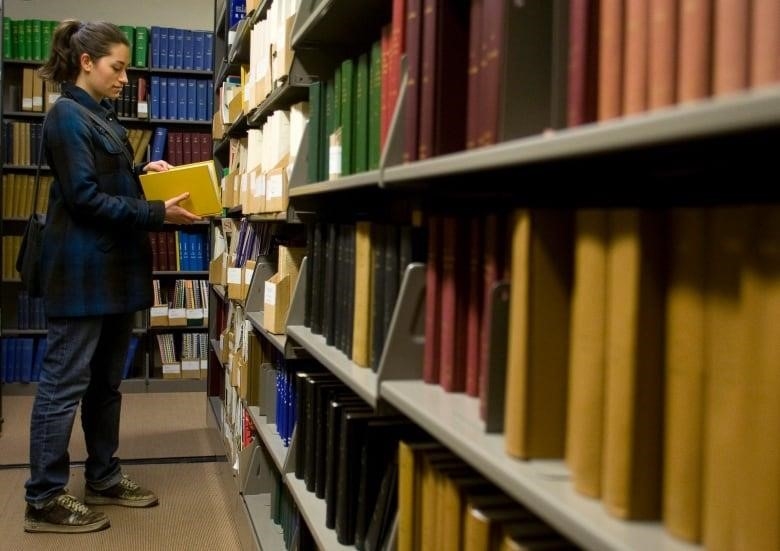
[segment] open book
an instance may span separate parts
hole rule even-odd
[[[190,192],[190,197],[178,204],[198,216],[212,216],[221,215],[222,207],[220,199],[219,184],[213,160],[199,162],[177,166],[165,172],[149,172],[140,176],[142,187],[147,200],[161,200],[165,201],[186,192]]]

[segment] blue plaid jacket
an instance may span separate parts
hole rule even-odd
[[[47,315],[53,317],[69,317],[129,313],[149,307],[152,302],[151,268],[152,254],[147,231],[160,229],[164,222],[165,209],[163,201],[146,201],[143,197],[136,167],[131,166],[119,146],[76,105],[69,101],[57,101],[47,116],[44,132],[45,155],[53,174],[42,247],[42,274]],[[130,148],[126,131],[119,123],[108,102],[97,103],[87,92],[73,84],[64,84],[62,93],[109,121],[116,132]]]

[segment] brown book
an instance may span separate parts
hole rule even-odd
[[[407,0],[405,37],[406,37],[407,80],[404,103],[404,145],[403,162],[411,162],[417,160],[418,150],[418,138],[420,103],[422,55],[423,0]]]
[[[595,121],[597,117],[598,53],[598,42],[599,2],[595,0],[570,0],[569,29],[568,76],[567,123],[569,127]]]
[[[445,216],[442,221],[441,234],[441,267],[439,283],[439,289],[441,305],[440,322],[439,384],[448,392],[459,392],[465,390],[466,376],[466,332],[468,287],[466,257],[469,252],[461,245],[467,237],[462,219],[452,216]]]
[[[709,211],[707,233],[705,328],[707,382],[705,392],[706,414],[703,459],[703,482],[702,542],[706,549],[719,550],[733,549],[734,521],[734,509],[737,485],[741,483],[740,476],[744,469],[740,450],[744,443],[743,436],[744,387],[746,379],[747,330],[741,289],[748,242],[746,229],[750,220],[747,209],[740,207],[728,208],[714,208]]]
[[[363,221],[358,221],[355,227],[355,243],[354,308],[352,335],[353,333],[351,356],[353,362],[357,365],[364,367],[370,367],[371,320],[372,274],[372,266],[373,262],[372,249],[370,238],[371,234],[371,223]]]
[[[679,21],[678,63],[677,70],[677,101],[682,102],[696,100],[710,95],[712,87],[711,82],[711,72],[712,52],[711,47],[712,35],[713,0],[680,0]]]
[[[440,371],[439,366],[441,331],[441,298],[440,289],[441,267],[441,242],[442,222],[440,216],[430,216],[428,223],[428,239],[426,273],[426,288],[425,341],[423,360],[423,380],[427,383],[438,383]]]
[[[715,0],[714,12],[713,61],[713,95],[736,92],[745,89],[748,83],[748,71],[749,67],[748,52],[749,39],[748,35],[750,6],[745,0]]]
[[[649,45],[648,39],[649,31],[649,0],[625,0],[624,16],[623,65],[622,110],[624,115],[628,115],[643,112],[647,107],[648,77]]]
[[[780,49],[780,3],[776,0],[752,0],[752,15],[749,34],[750,38],[750,76],[749,80],[750,86],[760,86],[774,83],[780,80],[780,62],[777,54]]]
[[[598,120],[608,120],[622,115],[621,92],[623,85],[623,61],[624,43],[623,28],[625,5],[625,0],[602,0],[599,15],[599,51]]]
[[[574,488],[582,494],[596,498],[601,494],[602,457],[604,414],[606,314],[608,222],[606,210],[584,209],[577,212],[575,224],[574,281],[572,295],[569,360],[569,388],[566,449],[566,461],[571,471]]]
[[[469,30],[469,41],[467,74],[466,145],[467,150],[477,147],[479,135],[479,114],[482,101],[481,77],[480,70],[482,30],[482,20],[483,0],[470,0]]]
[[[603,501],[610,514],[625,519],[657,519],[660,513],[663,373],[663,328],[662,261],[663,225],[658,212],[637,209],[619,209],[608,212],[610,237],[607,261],[607,283],[606,374],[603,473]]]
[[[483,266],[484,262],[482,253],[486,244],[483,235],[483,222],[481,216],[473,216],[469,221],[469,245],[467,249],[468,275],[467,281],[468,295],[466,306],[466,355],[465,359],[466,381],[465,389],[467,394],[471,396],[478,396],[480,379],[479,375],[481,352],[481,329],[484,325],[482,320],[484,293],[484,285],[483,278],[485,270]]]
[[[671,212],[670,221],[670,251],[666,303],[666,377],[663,501],[663,519],[665,528],[673,535],[691,542],[699,542],[701,534],[702,486],[702,444],[704,439],[705,385],[705,340],[704,329],[705,289],[704,285],[705,265],[706,213],[701,209],[678,209]]]
[[[568,372],[569,321],[572,268],[572,217],[570,212],[563,210],[519,210],[514,215],[511,255],[509,341],[506,382],[505,417],[505,443],[508,454],[521,458],[558,458],[564,455]]]
[[[751,210],[751,234],[748,241],[751,245],[747,257],[742,286],[744,308],[748,326],[744,405],[745,409],[742,430],[742,446],[734,446],[742,450],[736,487],[735,549],[780,549],[780,413],[780,370],[777,365],[780,354],[780,326],[777,322],[780,315],[780,209],[776,206],[762,206]]]
[[[648,50],[649,57],[648,64],[648,108],[653,109],[673,104],[676,99],[676,77],[677,36],[678,0],[654,0],[650,2],[648,18],[649,45]]]

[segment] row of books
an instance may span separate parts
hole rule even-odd
[[[39,381],[43,361],[47,347],[47,339],[43,337],[5,337],[0,340],[0,383],[30,383]],[[134,371],[135,354],[139,344],[138,336],[132,336],[129,345],[123,367],[122,378],[127,379],[137,375]]]
[[[213,71],[214,59],[214,35],[213,31],[195,30],[157,26],[151,26],[151,69],[171,69]]]
[[[154,335],[157,346],[155,358],[154,369],[159,369],[164,379],[177,378],[199,379],[204,378],[207,370],[206,364],[208,356],[209,342],[207,333],[185,333],[181,334],[162,333]]]
[[[402,276],[408,263],[425,259],[425,246],[418,227],[360,221],[355,224],[317,223],[308,226],[308,284],[306,289],[304,324],[317,334],[323,335],[327,343],[339,349],[357,365],[377,370],[397,298]]]
[[[151,120],[167,120],[210,121],[213,110],[213,99],[214,91],[212,79],[173,77],[165,77],[153,74],[150,78]]]
[[[146,77],[139,77],[135,78],[129,78],[129,82],[122,87],[122,92],[118,98],[110,100],[117,115],[121,117],[145,119],[149,119],[148,90],[148,82]]]
[[[23,330],[34,329],[47,329],[47,320],[44,301],[43,297],[31,297],[27,291],[21,290],[17,296],[17,309],[16,313],[17,323],[17,329]]]
[[[39,164],[39,154],[41,152],[42,128],[42,123],[37,123],[9,120],[3,120],[2,125],[5,147],[3,163],[25,166],[33,166]],[[40,159],[43,163],[41,164],[46,164],[44,159]]]
[[[177,231],[170,231],[149,232],[153,256],[153,271],[203,271],[208,269],[209,253],[208,235],[202,231],[175,230]]]
[[[2,215],[3,219],[26,219],[32,214],[35,195],[35,176],[31,174],[22,174],[6,172],[2,177],[2,198],[3,204]],[[35,212],[45,213],[48,205],[49,192],[53,177],[49,175],[40,175],[39,190]]]
[[[51,41],[54,30],[59,21],[34,19],[15,20],[8,17],[3,17],[3,40],[2,49],[3,59],[13,59],[41,61],[48,57],[51,47]]]
[[[131,56],[130,64],[135,67],[143,68],[148,66],[149,36],[149,28],[142,26],[135,27],[126,25],[119,25],[119,27],[125,35],[129,43],[129,48]]]
[[[177,166],[206,161],[212,159],[213,144],[213,140],[210,133],[204,132],[171,131],[162,127],[159,132],[160,138],[165,137],[163,157],[171,164]]]
[[[150,326],[190,326],[199,327],[204,325],[204,320],[208,320],[208,286],[206,280],[165,280],[153,279],[152,284],[153,288],[154,304],[150,312]]]
[[[20,80],[11,79],[5,91],[5,96],[3,100],[5,109],[28,112],[42,112],[50,110],[53,104],[60,95],[60,87],[59,83],[44,82],[35,67],[22,67]]]
[[[2,281],[9,282],[21,281],[20,276],[16,269],[16,259],[21,247],[22,235],[2,235],[2,249],[3,253],[2,264]]]

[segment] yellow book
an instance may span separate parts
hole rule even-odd
[[[219,215],[222,211],[218,181],[215,167],[212,160],[177,166],[165,172],[149,172],[140,176],[141,183],[147,200],[160,200],[165,201],[186,192],[190,192],[190,197],[178,204],[182,207],[199,216],[212,216]]]

